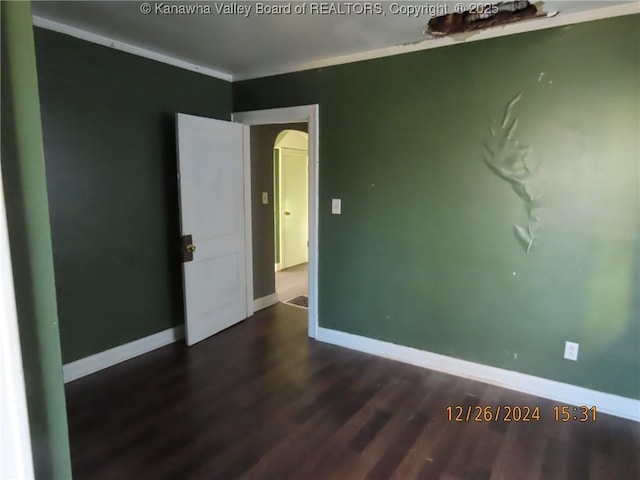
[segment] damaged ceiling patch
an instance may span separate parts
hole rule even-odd
[[[447,14],[431,18],[424,33],[434,37],[440,37],[450,35],[462,35],[463,39],[470,34],[492,27],[531,19],[555,16],[557,12],[545,13],[543,7],[543,2],[531,3],[525,0],[519,0],[510,2],[475,4],[471,4],[467,10]]]

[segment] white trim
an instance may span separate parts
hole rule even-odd
[[[308,105],[258,110],[252,111],[236,112],[232,113],[232,121],[249,125],[281,124],[288,123],[302,123],[311,121],[314,114],[314,109],[318,110],[318,104]],[[308,132],[310,136],[312,132]]]
[[[245,262],[246,284],[246,308],[247,318],[253,315],[254,311],[253,272],[253,256],[252,233],[251,178],[250,132],[249,126],[243,126],[243,158],[244,164],[243,168],[244,182],[244,209],[245,231]]]
[[[254,312],[256,312],[269,307],[278,303],[279,299],[277,293],[274,293],[254,300],[253,304],[253,308]]]
[[[139,339],[75,361],[67,364],[63,365],[64,382],[67,383],[98,371],[112,366],[156,349],[170,344],[184,338],[184,326],[180,325]]]
[[[19,338],[18,321],[9,242],[2,174],[0,169],[0,415],[3,419],[0,431],[0,478],[34,478],[30,431],[27,410],[26,394],[20,342]]]
[[[142,57],[208,76],[231,82],[233,78],[232,75],[166,55],[107,37],[38,16],[33,15],[33,25],[60,33],[66,34],[73,37],[93,43]]]
[[[259,125],[304,122],[308,122],[309,146],[309,243],[309,268],[308,275],[309,297],[308,322],[308,336],[315,339],[318,331],[318,240],[319,152],[319,105],[313,105],[301,106],[242,112],[237,112],[232,114],[233,121],[249,125]]]
[[[428,39],[412,44],[400,45],[351,54],[327,58],[315,61],[292,64],[285,67],[272,68],[243,74],[234,75],[216,70],[143,48],[42,17],[33,14],[33,24],[39,27],[65,34],[90,42],[206,75],[212,77],[228,81],[240,81],[344,64],[424,50],[455,45],[461,42],[448,37]],[[640,13],[640,3],[635,1],[602,8],[565,14],[561,12],[554,16],[543,17],[484,30],[468,38],[463,42],[470,42],[568,25],[633,14]]]
[[[320,341],[426,368],[528,394],[549,399],[566,404],[596,406],[597,411],[640,422],[640,400],[619,396],[499,368],[493,367],[378,340],[320,327],[316,339]]]
[[[554,16],[549,16],[487,29],[473,35],[464,41],[455,40],[451,37],[431,38],[415,43],[384,48],[308,62],[294,64],[284,67],[279,67],[261,70],[242,75],[233,75],[233,81],[240,81],[339,65],[419,51],[477,41],[493,38],[591,21],[614,17],[640,13],[640,1],[633,2],[585,11],[565,14],[561,12]]]

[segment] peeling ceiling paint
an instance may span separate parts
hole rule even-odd
[[[432,14],[441,15],[444,8],[452,10],[459,3],[468,6],[471,2],[433,2],[433,9],[410,9],[405,7],[425,5],[425,1],[385,1],[374,3],[369,11],[364,11],[366,2],[346,2],[330,11],[312,13],[311,2],[294,1],[288,2],[272,1],[268,4],[291,5],[289,14],[259,14],[258,2],[188,2],[130,1],[114,2],[92,1],[41,1],[33,3],[33,12],[36,16],[177,59],[236,77],[245,78],[264,73],[299,69],[299,65],[401,45],[408,45],[424,41],[423,31]],[[614,1],[548,1],[545,5],[547,11],[559,10],[563,13],[572,13],[634,2]],[[171,5],[191,6],[192,14],[165,13]],[[294,12],[306,3],[305,13]],[[346,3],[351,3],[350,14],[343,8]]]
[[[469,10],[450,13],[431,18],[428,23],[425,34],[435,37],[450,35],[468,34],[506,24],[529,20],[536,18],[540,19],[550,16],[555,16],[557,12],[544,12],[544,1],[532,3],[526,0],[513,1],[489,4],[472,5]],[[458,39],[464,40],[464,36]]]

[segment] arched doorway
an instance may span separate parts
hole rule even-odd
[[[274,214],[276,291],[279,300],[284,302],[301,297],[306,297],[293,303],[305,306],[308,293],[309,228],[308,207],[308,133],[296,130],[283,130],[274,141]]]

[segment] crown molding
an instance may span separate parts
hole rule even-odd
[[[33,24],[39,27],[65,34],[87,41],[205,75],[227,81],[241,81],[345,64],[425,50],[444,47],[505,36],[592,21],[640,13],[640,0],[608,7],[566,14],[561,12],[554,16],[541,17],[525,21],[487,29],[479,32],[463,41],[458,41],[448,37],[426,39],[416,43],[401,45],[346,55],[327,58],[317,61],[297,63],[282,67],[254,71],[244,74],[232,75],[143,48],[38,16],[33,15]]]
[[[68,35],[83,40],[163,63],[212,77],[231,82],[233,80],[232,75],[195,64],[183,60],[130,44],[61,23],[38,16],[33,15],[33,25],[39,27]]]
[[[633,2],[580,12],[565,14],[561,12],[554,16],[540,17],[533,19],[482,30],[462,42],[449,37],[433,38],[410,44],[406,44],[347,55],[328,58],[316,61],[294,64],[280,68],[276,68],[252,72],[244,75],[234,75],[232,80],[237,81],[254,79],[350,63],[431,49],[444,47],[533,31],[621,16],[640,13],[640,1]]]

